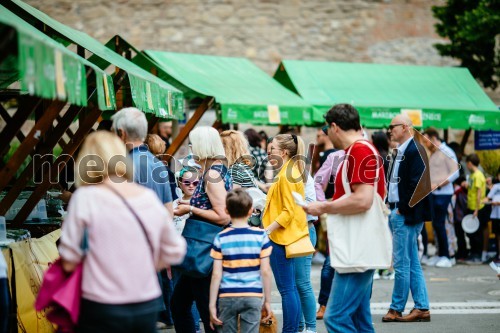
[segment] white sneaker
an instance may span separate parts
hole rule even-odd
[[[451,268],[453,266],[451,260],[449,258],[445,257],[441,257],[437,263],[435,265],[436,267],[443,268]]]
[[[440,257],[438,256],[433,256],[433,257],[427,260],[426,265],[427,266],[435,266],[440,259]]]
[[[429,262],[429,257],[426,255],[422,255],[421,260],[421,264],[423,264],[427,265],[428,260]]]
[[[456,264],[456,258],[454,257],[450,259],[450,260],[452,264],[452,266],[455,266]]]
[[[373,276],[373,280],[380,280],[381,278],[381,277],[378,271],[375,271],[374,275]]]
[[[303,332],[307,333],[317,333],[315,331],[309,330],[307,330]]]

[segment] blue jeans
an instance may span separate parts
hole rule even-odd
[[[435,232],[437,237],[438,247],[438,255],[441,257],[450,257],[448,245],[448,241],[445,224],[448,213],[448,207],[451,201],[452,195],[436,195],[432,194],[433,200],[434,217],[432,223]]]
[[[294,262],[295,270],[295,281],[299,294],[303,316],[300,316],[299,331],[303,330],[304,326],[309,330],[316,331],[316,303],[314,293],[311,282],[311,271],[312,255],[308,256],[295,258]],[[309,234],[311,242],[315,247],[317,239],[316,231],[312,223],[309,229]]]
[[[393,235],[393,263],[395,274],[395,280],[390,308],[399,312],[403,312],[405,308],[410,290],[417,309],[429,309],[429,303],[425,280],[419,259],[417,238],[421,231],[423,226],[423,222],[415,225],[406,225],[404,216],[397,214],[397,209],[393,209],[389,217],[389,223],[391,231]]]
[[[328,302],[329,296],[331,291],[332,283],[335,273],[335,269],[331,265],[331,261],[329,253],[325,259],[321,272],[320,291],[319,290],[318,302],[320,306],[326,306]]]
[[[282,298],[283,320],[283,326],[282,333],[296,333],[298,329],[301,313],[300,297],[295,282],[295,269],[294,264],[295,258],[287,259],[286,256],[285,247],[271,241],[273,249],[270,258],[270,262],[276,284]]]
[[[336,272],[334,277],[329,301],[325,313],[324,320],[328,333],[372,332],[376,332],[374,331],[370,309],[370,301],[372,289],[374,270],[369,270],[363,273],[350,273],[340,274]]]

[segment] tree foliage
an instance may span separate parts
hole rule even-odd
[[[500,0],[447,0],[444,6],[432,6],[433,13],[438,22],[435,26],[437,33],[442,37],[449,39],[450,44],[436,44],[435,47],[442,56],[449,56],[461,60],[461,66],[468,68],[474,77],[482,82],[485,87],[490,87],[494,89],[498,86],[500,77]]]

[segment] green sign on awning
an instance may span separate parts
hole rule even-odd
[[[166,118],[183,118],[184,106],[183,94],[177,89],[134,64],[117,53],[111,50],[90,36],[82,32],[71,28],[57,21],[40,11],[32,7],[21,1],[13,0],[10,2],[17,8],[30,15],[33,20],[40,22],[50,27],[69,40],[82,47],[101,59],[95,62],[103,69],[110,64],[112,64],[126,72],[129,80],[133,103],[138,108],[145,112],[152,113],[159,117]]]
[[[34,95],[49,99],[57,99],[81,106],[87,106],[87,84],[85,72],[85,66],[91,67],[96,75],[96,84],[98,88],[98,100],[99,108],[103,110],[116,109],[112,79],[102,70],[88,61],[67,49],[62,45],[41,32],[4,7],[0,4],[0,24],[14,28],[17,32],[18,50],[17,63],[6,62],[0,66],[16,74],[3,78],[1,84],[5,88],[16,80],[20,80],[22,90]]]
[[[251,62],[248,59],[154,51],[147,50],[144,54],[154,61],[168,77],[161,77],[174,85],[179,84],[181,89],[185,89],[186,96],[195,97],[213,96],[220,107],[220,118],[223,123],[246,123],[268,125],[277,125],[281,124],[294,125],[306,125],[311,123],[312,107],[299,97],[283,87]]]
[[[359,110],[362,123],[365,127],[378,128],[387,126],[396,114],[406,113],[415,119],[418,127],[428,127],[462,129],[500,129],[500,111],[479,86],[467,69],[461,68],[397,65],[385,65],[375,64],[285,60],[279,67],[274,77],[286,87],[299,95],[315,108],[313,120],[318,123],[324,123],[323,115],[336,103],[350,103]]]

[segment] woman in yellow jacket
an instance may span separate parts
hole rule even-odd
[[[283,134],[275,136],[268,147],[268,156],[270,164],[278,171],[277,178],[267,194],[267,199],[262,222],[271,241],[273,249],[270,259],[272,269],[278,289],[282,297],[283,319],[283,333],[297,333],[301,314],[300,297],[295,282],[295,274],[294,259],[286,259],[285,246],[294,242],[308,234],[308,227],[304,210],[293,201],[292,192],[297,192],[305,197],[305,182],[307,178],[307,174],[304,169],[305,163],[305,151],[304,144],[301,138],[292,134]]]

